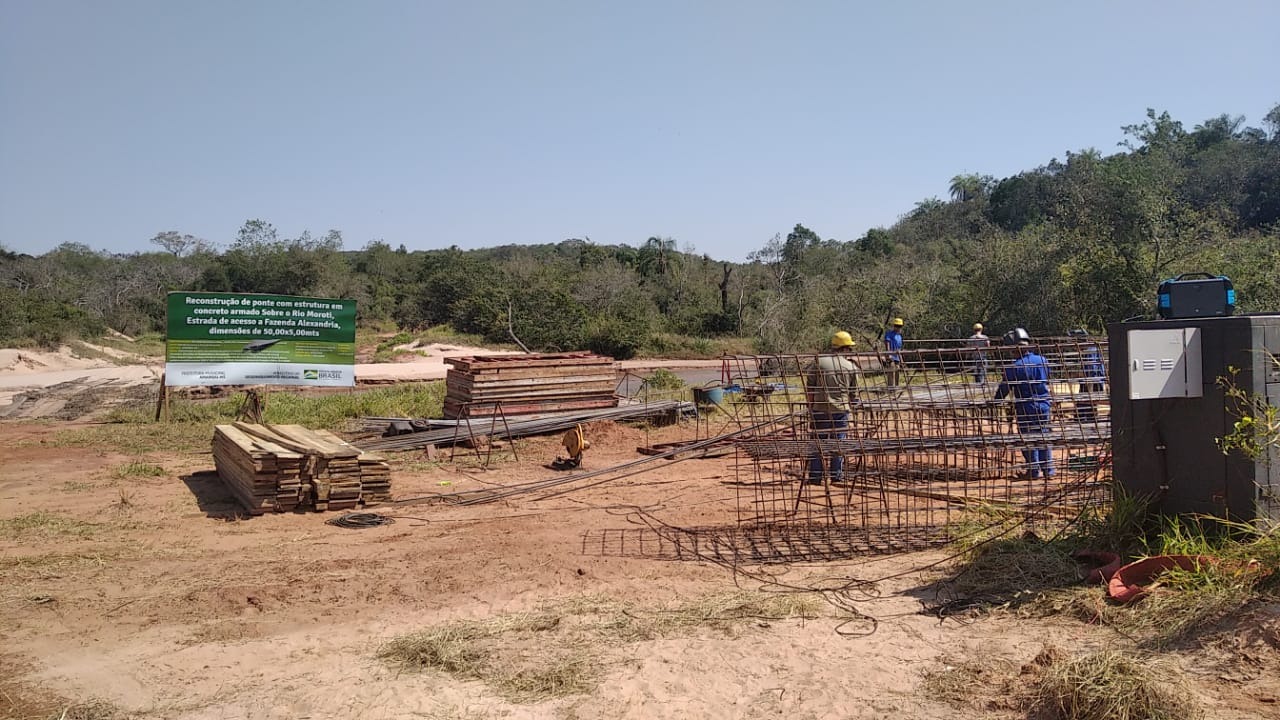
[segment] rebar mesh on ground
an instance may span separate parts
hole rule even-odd
[[[582,552],[587,555],[673,560],[708,560],[736,564],[757,564],[843,560],[864,555],[883,554],[920,550],[944,544],[950,540],[945,528],[936,528],[926,532],[854,527],[844,525],[798,524],[736,525],[700,527],[675,527],[656,524],[649,527],[605,529],[584,534]]]

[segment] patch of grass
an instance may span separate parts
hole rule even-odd
[[[88,491],[94,488],[94,484],[81,481],[67,481],[61,486],[61,490],[68,493]]]
[[[486,720],[492,716],[485,712],[472,708],[440,703],[428,709],[415,711],[415,714],[427,720]]]
[[[376,346],[371,360],[376,363],[392,362],[402,355],[410,355],[415,354],[410,350],[396,350],[400,346],[414,342],[414,338],[408,332],[399,332],[390,338],[379,341]]]
[[[576,597],[545,605],[534,612],[508,614],[484,620],[448,623],[391,641],[380,650],[377,657],[403,670],[437,670],[463,679],[481,680],[509,699],[522,702],[590,693],[599,681],[607,660],[602,653],[607,646],[632,643],[707,628],[726,630],[751,620],[772,620],[816,616],[822,602],[815,594],[734,593],[710,596],[665,607],[642,609],[633,604],[597,596]]]
[[[141,422],[137,423],[114,423],[92,426],[59,432],[47,444],[53,447],[79,447],[118,451],[136,455],[159,451],[189,452],[209,449],[212,437],[212,425],[188,423],[162,423]]]
[[[446,325],[438,325],[415,333],[418,340],[423,344],[435,343],[479,347],[485,347],[490,349],[513,350],[520,350],[515,344],[505,343],[493,343],[487,340],[484,336],[459,332]]]
[[[659,391],[672,390],[679,390],[686,387],[686,383],[676,374],[670,370],[663,368],[658,368],[652,372],[644,382],[646,387],[651,390]]]
[[[166,475],[167,471],[162,466],[139,459],[137,459],[118,466],[112,470],[112,476],[118,479],[124,479],[146,477],[158,477]]]
[[[1134,604],[1120,607],[1103,606],[1101,619],[1139,637],[1148,646],[1159,647],[1188,638],[1211,627],[1216,622],[1257,601],[1280,598],[1280,579],[1275,571],[1280,565],[1280,526],[1267,527],[1243,523],[1233,523],[1207,518],[1165,518],[1159,533],[1148,541],[1148,550],[1151,555],[1172,554],[1205,556],[1215,559],[1190,570],[1173,570],[1161,575],[1151,593]]]
[[[442,413],[445,386],[442,381],[421,383],[404,383],[357,392],[322,395],[305,395],[294,393],[283,393],[271,396],[267,404],[264,421],[276,424],[301,424],[310,427],[339,428],[352,419],[367,416],[392,417],[439,417]]]
[[[643,356],[679,359],[703,359],[716,358],[726,355],[752,355],[758,351],[754,338],[744,337],[712,337],[712,338],[661,333],[650,336],[642,350]]]
[[[554,658],[539,657],[533,662],[516,666],[500,674],[496,680],[496,689],[505,696],[518,701],[535,702],[542,699],[587,694],[595,690],[601,675],[601,668],[592,655],[585,651]]]
[[[74,340],[68,342],[67,345],[73,356],[78,358],[103,361],[115,365],[120,365],[133,364],[132,362],[115,356],[91,346],[81,341]]]
[[[1111,504],[1090,510],[1075,518],[1037,529],[1040,534],[1027,532],[1021,511],[992,506],[970,508],[960,520],[947,527],[957,551],[958,572],[946,583],[947,589],[964,599],[977,600],[984,604],[1052,613],[1071,608],[1082,610],[1080,594],[1086,588],[1076,587],[1085,574],[1072,553],[1082,549],[1114,551],[1125,557],[1141,546],[1146,514],[1146,503],[1117,491]]]
[[[75,555],[56,553],[39,555],[0,558],[0,573],[4,573],[9,580],[37,579],[46,577],[51,573],[59,573],[82,568],[105,566],[108,560],[116,559],[117,555],[100,553]]]
[[[1018,536],[1010,538],[999,538],[970,550],[967,565],[953,580],[955,591],[968,598],[980,599],[997,604],[1022,604],[1046,591],[1076,584],[1081,578],[1080,566],[1071,555],[1080,546],[1064,538],[1046,541],[1034,536]]]
[[[499,647],[519,639],[529,640],[532,636],[552,630],[560,623],[560,617],[540,612],[505,615],[486,620],[457,622],[430,628],[425,631],[393,640],[379,651],[378,657],[403,669],[441,671],[459,678],[482,680],[502,690],[508,677],[532,671],[537,665],[520,666],[509,657],[499,659]],[[526,690],[533,684],[523,681],[518,686]],[[516,688],[511,687],[506,694],[517,695]],[[505,637],[505,643],[494,642]],[[562,683],[554,687],[569,687]],[[558,696],[552,692],[547,697]]]
[[[150,332],[139,335],[131,341],[123,337],[108,334],[94,340],[95,344],[112,348],[144,357],[160,358],[164,356],[165,350],[165,339],[162,333]]]
[[[264,421],[273,424],[298,424],[315,428],[341,429],[352,419],[367,416],[394,417],[436,417],[441,416],[445,389],[442,381],[419,383],[403,383],[359,391],[316,394],[276,391],[267,396]],[[110,422],[139,427],[195,427],[207,435],[200,444],[207,447],[215,424],[234,422],[241,400],[238,395],[214,401],[171,400],[171,423],[152,423],[154,409],[140,406],[118,409],[105,418]]]
[[[445,464],[442,460],[423,459],[420,450],[411,452],[397,453],[392,452],[380,453],[386,458],[392,469],[396,472],[427,472],[438,469]]]
[[[1109,513],[1083,517],[1048,540],[1022,533],[1018,516],[991,510],[972,512],[951,528],[959,552],[957,573],[940,585],[940,594],[950,593],[956,601],[976,601],[981,608],[994,606],[1044,614],[1071,612],[1088,621],[1102,621],[1116,627],[1144,647],[1157,648],[1188,639],[1256,602],[1280,598],[1280,526],[1263,526],[1229,522],[1211,518],[1159,518],[1154,522],[1145,519],[1145,507],[1138,501],[1118,496]],[[1071,553],[1080,549],[1108,549],[1119,553],[1122,558],[1170,554],[1204,556],[1215,559],[1191,571],[1175,570],[1160,576],[1150,594],[1133,604],[1118,606],[1105,601],[1104,592],[1077,584],[1082,574]]]
[[[1034,688],[1029,703],[1033,716],[1053,720],[1193,720],[1204,716],[1204,711],[1174,675],[1152,659],[1114,651],[1104,651],[1050,663],[1046,666]]]
[[[581,617],[595,617],[593,631],[604,639],[622,643],[645,641],[684,633],[694,629],[709,628],[725,631],[750,620],[776,620],[817,617],[823,609],[823,601],[815,594],[736,592],[708,596],[668,606],[644,609],[629,603],[588,596],[560,603],[553,610]]]
[[[93,700],[88,702],[70,705],[60,710],[57,714],[53,716],[52,720],[119,720],[126,717],[125,713],[115,706],[104,701]]]
[[[930,700],[944,702],[959,708],[990,710],[990,699],[995,698],[1007,698],[1013,691],[1012,685],[1013,669],[1007,662],[998,659],[982,662],[943,657],[939,668],[924,671],[919,691]]]
[[[133,509],[135,505],[131,494],[127,492],[124,488],[120,488],[118,499],[111,504],[111,507],[118,512],[124,513]]]
[[[37,512],[0,521],[0,537],[19,539],[50,537],[74,537],[85,538],[90,537],[99,529],[99,525],[44,511]]]
[[[1084,547],[1077,536],[1063,532],[1052,534],[1048,540],[1025,530],[1021,513],[997,507],[973,507],[948,527],[956,557],[954,574],[939,584],[939,595],[948,597],[949,601],[964,604],[967,609],[1002,607],[1007,609],[1024,607],[1044,599],[1062,588],[1078,583],[1082,576],[1079,564],[1072,557],[1073,551]]]

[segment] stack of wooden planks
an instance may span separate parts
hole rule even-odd
[[[284,512],[300,507],[328,510],[349,509],[390,499],[390,473],[388,463],[379,456],[361,451],[329,432],[309,429],[299,425],[262,425],[237,423],[216,426],[213,442],[213,456],[218,473],[239,501],[254,515],[269,511]]]
[[[617,407],[617,374],[613,358],[586,352],[531,354],[446,358],[445,362],[451,366],[447,373],[444,412],[445,418],[478,417],[500,414],[505,416]]]

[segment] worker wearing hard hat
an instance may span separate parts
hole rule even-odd
[[[981,322],[973,324],[973,333],[966,342],[967,346],[973,354],[972,359],[972,373],[975,384],[985,385],[988,367],[987,349],[990,345],[990,338],[984,334],[984,328]]]
[[[903,365],[901,353],[903,346],[902,331],[904,324],[903,318],[894,318],[884,336],[885,347],[888,354],[886,370],[886,385],[891,386],[897,385],[900,369]]]
[[[856,343],[847,331],[838,331],[831,337],[829,353],[819,355],[804,377],[807,404],[810,414],[813,437],[820,440],[845,440],[856,386],[856,367],[850,356]],[[810,457],[806,483],[821,485],[825,476],[834,482],[842,482],[844,457],[840,452],[816,453]]]
[[[1017,327],[1003,335],[1005,344],[1017,347],[1020,357],[1003,371],[1003,379],[996,392],[995,399],[1000,400],[1012,394],[1014,401],[1014,411],[1018,432],[1023,435],[1048,435],[1051,409],[1050,400],[1048,362],[1031,346],[1031,337],[1024,328]],[[1054,475],[1052,456],[1046,437],[1037,438],[1026,437],[1027,446],[1022,451],[1027,467],[1025,472],[1018,475],[1023,479],[1036,479],[1043,473],[1047,478]]]

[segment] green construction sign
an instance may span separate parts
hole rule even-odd
[[[354,386],[356,304],[354,300],[274,295],[172,292],[167,295],[167,327],[165,385],[173,386],[257,385]]]

